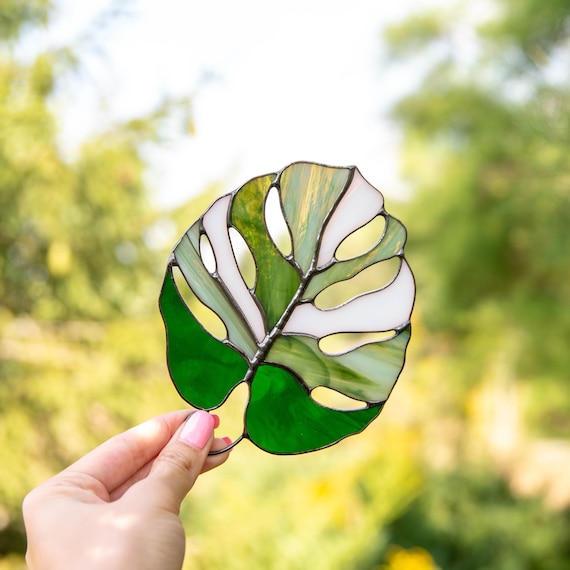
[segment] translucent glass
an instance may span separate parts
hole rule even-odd
[[[361,431],[379,414],[401,371],[411,331],[410,318],[414,302],[415,288],[413,276],[404,256],[406,232],[402,224],[385,211],[383,195],[370,185],[355,168],[337,168],[309,163],[295,163],[276,173],[254,178],[232,193],[218,199],[187,231],[173,250],[160,298],[160,306],[167,333],[167,357],[170,374],[181,396],[196,408],[211,409],[221,406],[233,389],[243,381],[249,386],[250,398],[245,411],[242,437],[268,452],[282,454],[309,452],[326,447]],[[177,265],[196,298],[220,318],[227,332],[225,339],[216,338],[206,331],[181,296],[171,273]],[[360,276],[357,295],[332,308],[318,308],[313,301],[325,289],[341,288],[344,281]],[[362,403],[359,409],[334,409],[312,397],[312,391],[323,387]],[[337,354],[320,348],[327,338],[341,337],[343,333],[367,333],[370,339]],[[380,235],[367,237],[364,247],[350,244],[355,256],[338,260],[336,254],[340,244],[365,228]],[[395,274],[391,282],[375,282],[373,267],[387,260],[395,260]],[[371,225],[378,218],[385,223]]]

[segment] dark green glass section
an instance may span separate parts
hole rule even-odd
[[[250,248],[256,264],[256,276],[255,293],[266,313],[268,331],[273,328],[287,307],[299,286],[300,277],[297,271],[282,255],[275,246],[267,231],[264,214],[264,204],[269,189],[274,178],[274,174],[251,180],[238,190],[233,199],[231,210],[231,222],[241,234]]]
[[[235,386],[241,382],[248,369],[245,359],[229,346],[216,339],[203,329],[186,306],[176,287],[171,266],[166,273],[159,301],[159,305],[165,326],[167,337],[167,361],[171,377],[180,395],[195,408],[212,409],[220,406]]]
[[[378,415],[382,408],[382,403],[362,410],[340,411],[330,409],[317,404],[307,393],[297,378],[289,372],[276,366],[262,365],[257,370],[251,386],[251,397],[246,413],[246,425],[247,435],[254,444],[266,451],[277,454],[294,454],[317,450],[331,445],[348,436],[360,432]]]
[[[283,206],[285,217],[291,229],[294,257],[305,276],[316,254],[318,240],[326,221],[346,190],[352,170],[348,168],[335,168],[309,163],[295,163],[283,170],[280,179],[280,183]]]
[[[386,400],[396,381],[403,367],[406,348],[410,337],[410,325],[388,340],[366,344],[344,354],[336,355],[325,354],[320,350],[317,339],[310,337],[291,335],[283,335],[276,339],[266,358],[266,362],[285,365],[296,372],[310,388],[321,386],[329,387],[355,399],[371,402],[378,402]]]

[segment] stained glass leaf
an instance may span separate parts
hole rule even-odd
[[[277,173],[255,178],[234,192],[218,199],[185,233],[173,250],[160,298],[160,306],[167,333],[167,358],[171,376],[181,396],[196,408],[213,409],[221,405],[237,385],[246,381],[251,393],[245,414],[243,436],[265,451],[282,454],[307,452],[326,447],[362,430],[379,414],[401,371],[410,334],[410,319],[415,293],[414,279],[403,254],[406,235],[403,225],[385,211],[383,195],[370,185],[355,167],[335,168],[309,163],[295,163]],[[370,289],[335,307],[324,309],[316,307],[313,300],[327,288],[346,281],[373,265],[398,259],[397,270],[387,283],[370,283]],[[178,290],[172,273],[177,265],[197,299],[222,319],[228,333],[224,340],[215,339],[201,326]],[[374,245],[351,258],[339,260],[334,255],[347,237],[372,223],[380,215],[385,221]],[[392,331],[380,340],[364,343],[335,355],[322,350],[319,341],[337,333],[370,333]],[[340,410],[322,405],[310,396],[313,389],[324,386],[363,403],[360,409]],[[277,244],[280,227],[291,250],[285,253]],[[277,191],[280,207],[265,208]],[[248,254],[237,260],[236,244]],[[244,268],[254,260],[253,277]]]

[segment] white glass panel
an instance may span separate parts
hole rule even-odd
[[[317,266],[320,267],[330,262],[339,244],[352,232],[373,219],[383,207],[383,195],[368,183],[356,169],[351,183],[326,226],[319,251]]]
[[[203,224],[214,252],[218,273],[248,322],[253,333],[258,342],[262,341],[265,336],[265,329],[261,313],[245,283],[238,267],[229,238],[227,222],[228,211],[231,195],[226,195],[215,202],[203,217]]]
[[[411,271],[406,261],[402,259],[402,266],[396,279],[384,289],[359,297],[338,308],[327,310],[320,310],[310,303],[300,305],[296,307],[284,328],[284,333],[295,334],[308,334],[319,338],[339,332],[369,332],[396,329],[408,322],[413,308],[415,288],[414,281]]]

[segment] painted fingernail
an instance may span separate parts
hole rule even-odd
[[[223,440],[226,444],[228,446],[232,444],[232,439],[230,437],[226,436],[225,436],[221,438],[223,439]]]
[[[220,424],[220,419],[218,415],[216,414],[210,414],[214,419],[214,428],[218,428]]]
[[[179,440],[188,445],[195,447],[199,449],[203,449],[211,435],[215,425],[215,419],[208,413],[202,410],[198,410],[191,415],[187,420],[179,436]]]

